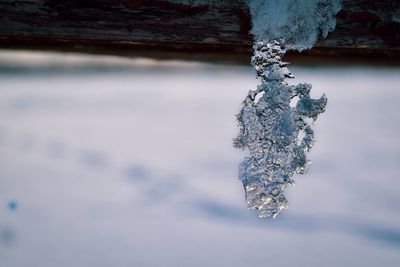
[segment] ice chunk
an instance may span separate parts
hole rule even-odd
[[[257,42],[254,46],[254,54],[252,60],[257,76],[261,78],[262,82],[255,91],[250,91],[243,103],[243,108],[237,116],[240,128],[240,132],[234,143],[236,147],[250,151],[250,155],[240,164],[239,177],[244,186],[246,202],[249,208],[256,211],[260,217],[276,217],[280,212],[288,207],[288,202],[284,194],[285,187],[295,182],[290,178],[295,174],[304,174],[307,170],[308,164],[306,154],[314,143],[314,134],[308,118],[315,120],[320,113],[324,112],[327,102],[325,94],[318,99],[311,99],[309,95],[311,88],[311,84],[299,84],[295,86],[287,84],[286,79],[293,77],[290,73],[282,59],[286,51],[283,39],[269,42]],[[294,108],[289,105],[294,96],[300,98]]]

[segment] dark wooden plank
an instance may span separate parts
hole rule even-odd
[[[0,47],[50,50],[73,51],[122,55],[127,56],[134,55],[155,57],[201,59],[206,60],[228,60],[236,62],[248,62],[251,53],[252,37],[249,33],[251,27],[249,11],[243,1],[222,0],[212,6],[206,5],[192,7],[160,0],[90,0],[60,1],[52,0],[0,0]],[[337,27],[326,39],[320,40],[314,48],[302,55],[308,57],[320,56],[347,57],[351,56],[400,59],[400,1],[392,0],[377,1],[367,0],[344,0],[342,8],[337,17]]]

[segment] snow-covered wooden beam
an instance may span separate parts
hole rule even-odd
[[[244,62],[249,62],[252,43],[250,15],[246,3],[241,0],[228,0],[212,1],[208,4],[191,6],[169,0],[76,0],[72,1],[42,0],[0,0],[0,48],[8,48],[73,51],[130,56],[145,56],[161,58],[174,58]],[[346,57],[357,56],[367,58],[383,58],[400,59],[400,0],[343,0],[343,9],[337,14],[337,28],[325,39],[321,39],[314,48],[302,54],[307,57],[322,56]]]

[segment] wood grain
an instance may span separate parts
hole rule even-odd
[[[251,26],[249,11],[243,1],[223,0],[214,5],[190,6],[175,4],[160,0],[84,0],[66,1],[44,0],[0,0],[0,47],[7,48],[72,51],[130,56],[141,56],[163,58],[177,58],[203,60],[218,60],[248,63],[251,51],[252,37],[249,33]],[[396,60],[400,59],[400,1],[392,0],[375,1],[367,0],[344,0],[342,9],[337,16],[337,28],[325,39],[319,40],[316,47],[305,53],[301,57],[327,57],[346,58],[353,57],[377,59],[382,58]]]

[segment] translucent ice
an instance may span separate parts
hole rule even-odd
[[[244,101],[242,111],[237,115],[240,128],[240,133],[234,142],[235,146],[249,151],[250,155],[240,165],[239,176],[244,186],[246,202],[249,208],[256,211],[260,217],[274,217],[289,206],[284,193],[286,186],[295,182],[290,178],[295,174],[304,174],[307,170],[308,162],[306,158],[306,154],[314,143],[314,134],[309,122],[316,119],[319,114],[324,112],[327,100],[324,94],[318,99],[311,99],[309,95],[311,88],[310,84],[289,85],[285,80],[293,77],[282,58],[286,51],[283,39],[269,42],[257,42],[254,46],[254,54],[252,62],[259,78],[262,82],[255,91],[250,91]],[[298,100],[293,108],[290,104],[296,96]]]
[[[255,41],[252,63],[261,82],[257,89],[248,93],[238,117],[240,132],[234,143],[236,147],[248,150],[251,154],[240,165],[239,176],[244,186],[246,202],[251,210],[255,210],[260,217],[274,217],[288,207],[288,201],[284,195],[284,191],[287,185],[295,183],[292,178],[294,174],[303,174],[307,171],[308,163],[306,154],[314,143],[314,134],[309,122],[317,119],[318,115],[324,111],[328,100],[325,95],[318,99],[311,99],[309,95],[311,88],[310,84],[289,85],[285,80],[293,77],[283,59],[286,49],[295,49],[299,51],[310,48],[316,43],[319,34],[324,37],[335,28],[336,23],[335,16],[341,7],[341,0],[246,0],[252,17],[252,31]],[[291,105],[295,98],[298,99],[295,106]]]

